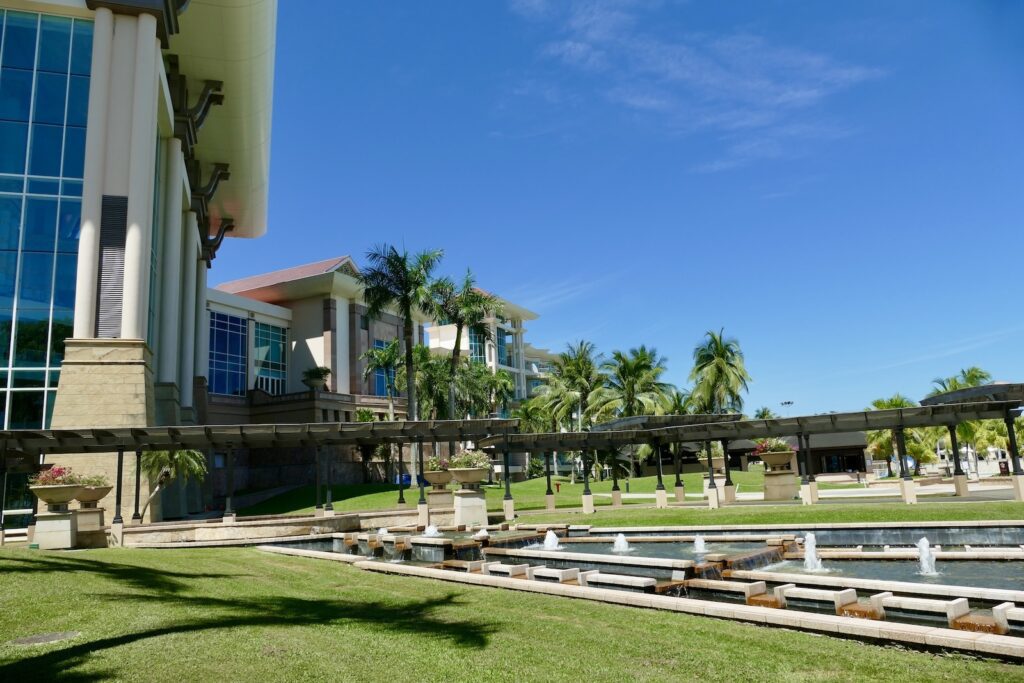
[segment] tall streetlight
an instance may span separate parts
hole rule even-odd
[[[785,416],[789,418],[789,408],[795,403],[791,400],[781,401],[780,405],[785,412]]]

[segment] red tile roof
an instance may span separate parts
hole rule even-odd
[[[240,279],[216,285],[215,289],[234,294],[259,289],[265,287],[303,279],[314,276],[335,271],[347,264],[352,270],[359,272],[350,256],[346,255],[312,263],[306,264]]]

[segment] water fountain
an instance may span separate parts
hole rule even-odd
[[[437,526],[435,525],[428,525],[424,531],[423,535],[427,537],[438,537],[442,535]]]
[[[386,535],[389,533],[387,528],[378,528],[377,532],[376,532],[378,536],[381,536]]]
[[[922,537],[916,544],[919,552],[919,561],[920,567],[919,574],[927,576],[933,576],[939,574],[936,570],[936,561],[929,542],[926,537]]]
[[[612,551],[616,553],[627,553],[631,550],[628,542],[623,533],[618,533],[614,540]]]
[[[694,540],[694,552],[698,554],[705,554],[707,551],[706,544],[703,536],[697,535]]]
[[[816,550],[816,536],[812,533],[807,533],[804,540],[804,570],[810,572],[821,572],[825,571]]]
[[[560,539],[554,531],[549,529],[546,533],[543,543],[543,550],[559,550],[564,548],[559,542]]]
[[[481,529],[475,534],[471,537],[476,540],[483,540],[489,538],[489,532],[485,529]]]

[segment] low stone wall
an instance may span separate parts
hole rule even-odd
[[[264,539],[360,530],[360,516],[347,514],[330,517],[283,517],[250,521],[240,521],[233,523],[214,522],[132,527],[125,527],[123,531],[123,545],[127,547],[165,543],[178,543],[220,541],[258,542]]]

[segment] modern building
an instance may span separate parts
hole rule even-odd
[[[202,0],[0,0],[0,354],[0,386],[4,428],[139,426],[196,422],[206,388],[207,273],[226,237],[259,237],[266,229],[276,0]],[[53,458],[85,471],[112,472],[113,454]],[[134,495],[134,458],[127,458],[125,495]],[[9,494],[24,490],[24,476],[8,477]],[[23,468],[32,465],[32,454],[16,454]]]

